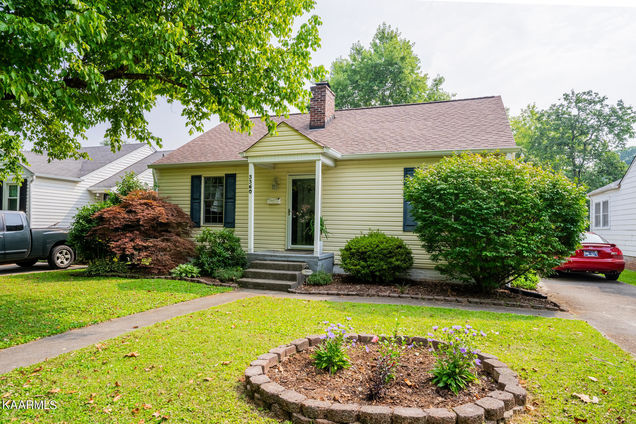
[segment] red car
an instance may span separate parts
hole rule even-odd
[[[625,269],[625,263],[622,252],[615,244],[609,242],[602,237],[592,232],[586,232],[581,242],[582,246],[565,262],[554,269],[558,272],[590,272],[602,274],[609,280],[617,280],[620,274]]]

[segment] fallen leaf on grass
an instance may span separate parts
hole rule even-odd
[[[103,411],[104,413],[109,414],[113,411],[112,410],[111,408],[104,408]]]
[[[589,395],[583,394],[573,393],[572,396],[577,398],[584,402],[585,403],[590,403],[597,404],[599,401],[598,397],[594,396],[590,397]]]
[[[10,396],[11,396],[12,393],[11,392],[7,392],[3,394],[2,397],[2,398],[6,398]]]
[[[575,424],[582,423],[587,423],[587,419],[583,418],[573,417]]]
[[[211,377],[206,377],[202,380],[207,381],[213,381],[213,378]]]
[[[140,409],[138,408],[139,407],[135,408],[131,410],[131,414],[136,415],[138,412],[139,414]]]
[[[50,392],[47,393],[55,394],[53,393],[58,393],[62,390],[59,388],[54,388],[48,391]]]
[[[143,403],[142,406],[143,408],[147,410],[147,409],[151,409],[152,408],[151,404]]]
[[[129,353],[124,355],[124,357],[138,357],[139,355],[139,353],[135,351]]]
[[[588,380],[589,379],[594,382],[597,382],[598,380],[597,378],[590,376],[588,376]]]
[[[122,395],[120,394],[117,394],[115,397],[114,395],[113,402],[116,402],[121,399]]]
[[[230,365],[232,361],[223,361],[221,364],[225,366],[229,365],[229,363]]]
[[[36,368],[31,372],[31,375],[33,375],[37,373],[42,370],[43,370],[43,366],[40,366]]]

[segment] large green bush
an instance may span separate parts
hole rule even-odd
[[[247,264],[247,260],[246,255],[240,244],[240,240],[231,229],[223,229],[214,231],[208,228],[204,228],[202,232],[196,238],[197,245],[196,250],[197,257],[194,262],[201,270],[204,275],[214,276],[216,271],[222,269],[239,267],[244,268]]]
[[[405,186],[405,198],[412,206],[412,214],[417,223],[415,231],[440,272],[452,278],[474,283],[483,289],[492,289],[503,285],[515,277],[530,272],[546,272],[570,256],[579,243],[581,235],[585,228],[587,215],[585,189],[576,185],[560,174],[498,155],[463,154],[445,158],[432,166],[416,170],[415,175],[407,180]]]
[[[367,234],[356,237],[348,241],[344,248],[340,249],[342,268],[351,275],[365,282],[379,282],[386,283],[394,281],[398,276],[408,270],[413,264],[412,252],[401,238],[386,235],[379,231],[371,231]]]
[[[98,224],[98,220],[93,216],[98,212],[113,205],[112,201],[107,201],[88,204],[81,207],[76,214],[69,230],[68,241],[74,249],[77,257],[79,261],[89,262],[98,259],[102,259],[113,256],[110,252],[107,242],[96,238],[87,236],[90,231]]]

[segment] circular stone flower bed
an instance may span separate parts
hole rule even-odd
[[[380,401],[367,401],[367,380],[374,366],[378,345],[371,341],[379,338],[366,334],[347,334],[345,339],[357,341],[347,350],[352,366],[334,375],[316,369],[310,356],[316,346],[323,342],[324,336],[316,335],[296,340],[287,345],[277,347],[259,356],[245,371],[246,392],[258,405],[270,409],[280,420],[290,420],[294,423],[310,423],[329,424],[334,423],[395,424],[418,423],[439,424],[508,423],[513,414],[523,412],[526,400],[526,391],[521,386],[514,372],[492,355],[476,353],[481,362],[476,373],[480,383],[471,385],[456,396],[449,392],[439,390],[430,382],[430,371],[436,360],[428,349],[437,347],[440,342],[423,337],[403,337],[406,343],[415,346],[406,351],[401,359],[394,383]]]

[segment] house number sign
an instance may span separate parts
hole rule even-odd
[[[253,188],[253,175],[250,174],[248,180],[248,190],[249,194],[252,194]]]

